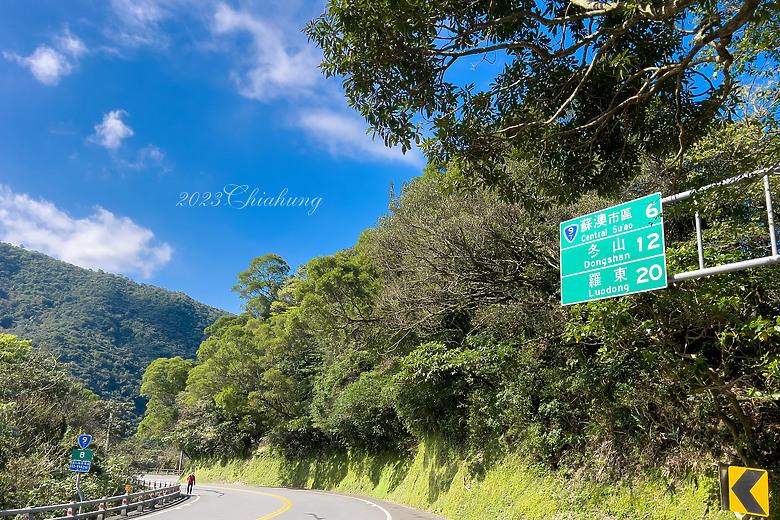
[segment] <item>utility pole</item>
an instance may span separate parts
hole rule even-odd
[[[111,424],[113,413],[114,412],[110,411],[109,414],[107,429],[106,435],[105,448],[106,456],[108,456],[110,438]]]

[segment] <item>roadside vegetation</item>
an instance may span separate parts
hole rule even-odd
[[[68,470],[72,451],[78,447],[77,437],[82,433],[95,433],[90,449],[95,450],[91,471],[83,476],[80,485],[86,497],[91,499],[124,493],[125,486],[131,482],[132,472],[131,467],[140,460],[133,454],[132,442],[125,442],[120,450],[110,443],[106,452],[106,435],[110,430],[117,438],[127,434],[120,422],[109,423],[109,412],[115,408],[114,403],[100,399],[97,395],[73,380],[65,366],[52,356],[11,335],[0,334],[0,509],[12,509],[78,501],[75,483],[76,473]]]
[[[729,518],[719,510],[715,468],[722,463],[780,470],[780,267],[764,267],[677,283],[663,290],[565,307],[560,306],[559,223],[658,191],[667,196],[780,163],[777,129],[777,5],[765,2],[495,2],[359,2],[335,0],[305,30],[323,52],[323,72],[342,78],[348,100],[379,138],[407,149],[419,143],[430,161],[423,175],[393,190],[387,212],[348,249],[313,259],[295,270],[272,251],[252,260],[233,289],[245,300],[242,315],[217,317],[193,359],[186,355],[160,357],[147,366],[140,392],[149,401],[135,440],[182,451],[205,478],[359,491],[431,508],[457,519],[524,518]],[[769,255],[766,214],[760,181],[725,190],[700,192],[693,200],[663,208],[668,273],[690,271],[698,266],[693,214],[701,212],[706,267]],[[61,452],[73,431],[66,417],[49,443]],[[485,63],[476,79],[456,63]],[[14,463],[13,451],[5,451],[4,468]],[[769,183],[779,193],[775,171]],[[37,453],[28,445],[17,453]]]
[[[566,307],[560,305],[558,261],[559,222],[620,202],[667,189],[651,166],[615,199],[589,194],[576,204],[529,208],[482,190],[447,194],[440,171],[432,169],[401,188],[390,201],[389,212],[350,249],[312,260],[293,272],[277,254],[258,257],[237,278],[246,313],[217,320],[194,360],[160,358],[148,367],[141,392],[150,400],[138,434],[178,448],[210,475],[225,479],[213,461],[232,460],[233,479],[282,484],[279,475],[256,477],[265,464],[304,460],[302,474],[287,483],[360,490],[368,481],[342,481],[366,463],[365,452],[389,457],[377,474],[399,469],[396,487],[372,492],[464,518],[461,500],[474,500],[473,508],[497,511],[509,488],[486,495],[482,492],[501,481],[513,486],[532,475],[542,475],[537,501],[551,489],[566,488],[571,494],[531,514],[516,496],[506,503],[516,517],[546,518],[572,510],[604,517],[684,518],[652,510],[653,500],[691,511],[691,519],[720,510],[715,469],[720,462],[774,469],[778,459],[780,319],[780,271],[768,267],[679,283],[660,291]],[[740,204],[722,193],[702,194],[697,205],[704,215],[707,266],[766,255],[768,248],[760,181],[739,188]],[[692,206],[681,204],[665,213],[668,269],[673,273],[697,268]],[[408,470],[420,456],[428,460],[431,439],[449,451],[421,473]],[[402,487],[417,479],[442,481],[442,495]],[[691,183],[705,183],[698,166],[713,160],[713,154],[702,152],[702,161],[690,171]],[[515,176],[530,175],[526,165],[517,163]],[[338,467],[342,477],[320,479]],[[739,143],[756,137],[744,130]]]
[[[263,486],[286,486],[352,492],[411,505],[456,520],[490,520],[498,518],[512,520],[627,518],[691,520],[704,518],[726,520],[733,518],[733,513],[717,510],[718,489],[714,469],[702,474],[690,474],[683,479],[670,479],[657,472],[634,471],[630,478],[616,481],[598,474],[573,476],[538,464],[532,464],[524,457],[516,454],[505,456],[490,465],[475,465],[473,460],[464,460],[460,451],[447,446],[440,439],[430,438],[410,453],[353,451],[288,458],[269,450],[259,450],[247,459],[212,460],[204,459],[192,464],[192,468],[203,482],[235,482]]]

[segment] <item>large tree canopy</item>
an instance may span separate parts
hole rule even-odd
[[[325,13],[306,28],[309,37],[324,51],[323,70],[328,76],[342,76],[347,97],[386,144],[408,148],[430,136],[424,147],[433,162],[448,160],[456,188],[487,186],[515,199],[524,198],[524,191],[541,188],[558,198],[569,198],[594,187],[603,193],[616,191],[624,181],[637,173],[644,153],[669,154],[681,162],[687,148],[724,109],[743,78],[764,76],[775,58],[776,4],[759,0],[741,2],[678,0],[637,2],[576,0],[423,0],[400,2],[388,0],[331,0]],[[505,160],[511,156],[535,163],[540,186],[532,187],[514,178]],[[469,166],[458,170],[451,167],[458,163]]]

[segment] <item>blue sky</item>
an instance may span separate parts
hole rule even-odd
[[[238,313],[241,301],[230,289],[253,257],[275,252],[294,268],[312,258],[350,247],[386,211],[390,188],[421,174],[425,161],[420,153],[389,149],[366,133],[366,122],[348,108],[338,79],[326,80],[317,67],[321,55],[300,30],[323,10],[326,3],[301,1],[223,2],[176,0],[51,1],[4,0],[0,5],[0,239],[85,267],[121,274],[135,280],[183,292],[207,304]]]

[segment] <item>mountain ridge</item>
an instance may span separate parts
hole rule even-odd
[[[201,342],[207,337],[204,330],[218,318],[229,313],[199,302],[183,293],[133,281],[121,275],[87,269],[52,258],[42,253],[0,242],[0,333],[13,334],[55,354],[64,362],[71,364],[71,373],[91,390],[105,398],[134,402],[137,410],[142,410],[143,401],[139,396],[142,375],[148,363],[160,357],[175,357],[194,358]]]

